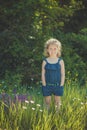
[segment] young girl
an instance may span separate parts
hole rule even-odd
[[[45,50],[44,48],[46,58],[43,60],[42,67],[42,89],[43,95],[45,98],[46,108],[48,109],[50,108],[51,98],[52,93],[54,96],[55,106],[56,110],[60,110],[59,109],[61,103],[60,96],[64,95],[63,94],[64,88],[65,74],[64,61],[60,58],[61,54],[61,43],[56,39],[51,38],[51,39],[48,40],[45,45]]]

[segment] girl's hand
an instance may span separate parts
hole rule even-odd
[[[46,84],[42,84],[42,86],[46,87]]]
[[[60,84],[61,87],[64,87],[64,84]]]

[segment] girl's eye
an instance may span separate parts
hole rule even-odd
[[[56,50],[56,48],[53,49]]]

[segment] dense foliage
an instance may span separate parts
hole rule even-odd
[[[15,82],[19,84],[21,83],[25,84],[30,83],[33,79],[36,81],[40,81],[41,68],[41,64],[43,57],[43,51],[44,43],[48,38],[53,37],[57,38],[62,42],[63,48],[63,55],[62,55],[64,59],[66,67],[66,77],[72,77],[74,81],[75,80],[74,76],[78,77],[78,81],[80,81],[83,85],[86,81],[87,66],[86,68],[87,60],[86,62],[87,49],[87,4],[86,0],[63,0],[65,1],[59,0],[36,0],[38,1],[32,0],[25,0],[27,1],[19,0],[20,1],[15,0],[15,1],[10,0],[8,1],[1,1],[0,4],[0,62],[0,71],[1,69],[0,77],[1,79],[5,79],[7,82],[11,84]]]

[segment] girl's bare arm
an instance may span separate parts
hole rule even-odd
[[[65,68],[64,61],[62,59],[60,63],[61,67],[61,81],[60,86],[63,86],[65,81]]]
[[[43,61],[42,66],[42,70],[41,75],[42,85],[45,86],[46,86],[45,75],[45,68],[44,68],[46,63],[47,62]]]

